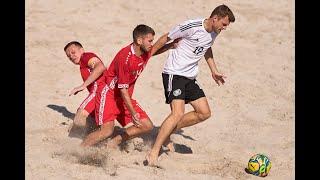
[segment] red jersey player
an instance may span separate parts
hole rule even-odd
[[[114,147],[122,142],[152,130],[153,125],[147,114],[138,103],[137,101],[132,98],[135,82],[145,67],[151,56],[157,54],[161,53],[174,46],[175,41],[164,46],[159,50],[156,45],[152,47],[152,43],[154,39],[155,32],[151,27],[141,24],[136,27],[133,32],[133,42],[122,49],[115,56],[108,69],[104,72],[105,84],[100,84],[97,91],[96,98],[95,121],[100,127],[99,129],[91,133],[85,138],[81,144],[83,146],[91,146],[104,139],[109,137],[113,134],[114,126],[114,120],[117,120],[123,127],[132,122],[134,124],[125,129],[124,133],[122,133],[114,137],[107,145]]]
[[[83,84],[75,88],[71,91],[69,95],[76,94],[86,88],[89,92],[89,94],[83,101],[78,109],[74,119],[74,123],[73,124],[83,130],[83,129],[86,124],[86,118],[90,115],[94,118],[95,101],[95,97],[97,88],[99,83],[103,82],[103,78],[102,74],[105,69],[104,65],[100,58],[96,54],[89,52],[85,52],[83,46],[79,42],[75,41],[71,41],[63,48],[66,54],[70,61],[77,65],[80,65],[80,72],[83,80]]]

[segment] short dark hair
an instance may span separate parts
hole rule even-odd
[[[155,35],[155,31],[150,27],[146,25],[142,24],[141,24],[139,25],[138,25],[134,28],[133,33],[133,41],[136,42],[139,37],[146,35],[150,33],[153,35]]]
[[[223,4],[218,6],[212,11],[212,12],[210,16],[210,18],[214,16],[214,15],[218,15],[216,16],[224,18],[226,16],[228,16],[230,22],[234,22],[235,20],[234,14],[233,13],[229,8],[229,7]]]
[[[81,45],[82,44],[77,41],[72,41],[70,42],[64,47],[64,51],[66,51],[67,48],[72,45],[75,45],[82,48],[84,47]]]

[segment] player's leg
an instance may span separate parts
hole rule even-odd
[[[94,111],[95,103],[95,93],[90,93],[84,100],[81,104],[77,111],[77,112],[74,119],[73,124],[78,126],[81,127],[85,127],[86,123],[86,119],[89,115],[91,113]]]
[[[150,152],[146,157],[147,161],[150,166],[156,165],[158,157],[161,147],[168,138],[176,126],[183,116],[185,107],[185,101],[180,99],[173,99],[171,103],[172,107],[172,111],[162,124],[159,131],[155,142]]]
[[[92,132],[98,128],[100,126],[97,126],[95,119],[95,112],[93,111],[94,112],[90,113],[86,120],[86,126],[85,130],[86,129],[85,133],[86,135],[91,132]]]
[[[136,101],[132,99],[131,101],[136,112],[140,114],[140,120],[141,126],[137,127],[133,125],[132,125],[127,128],[121,133],[113,138],[112,139],[107,145],[107,146],[111,147],[115,147],[121,143],[146,133],[150,132],[153,128],[153,124],[150,119],[146,113]],[[129,123],[132,124],[132,118],[130,112],[126,109],[128,108],[124,107],[125,111],[117,118],[119,122],[123,127],[128,125]],[[124,104],[121,106],[125,106]]]
[[[114,126],[114,120],[116,116],[117,112],[117,109],[115,101],[111,93],[108,93],[109,89],[110,88],[106,85],[102,85],[104,86],[96,92],[95,101],[95,118],[96,124],[101,127],[97,130],[91,133],[85,138],[81,144],[81,146],[90,146],[95,144],[104,139],[109,137],[113,134]]]
[[[194,101],[188,102],[193,106],[194,110],[195,111],[191,111],[183,115],[182,119],[179,121],[178,121],[177,125],[174,129],[172,133],[182,128],[191,126],[204,121],[210,117],[211,116],[211,112],[206,98],[204,97],[203,97]],[[175,150],[174,145],[169,136],[164,143],[164,146],[168,148],[170,152],[174,152]]]
[[[209,105],[207,101],[206,97],[202,97],[198,99],[190,102],[190,103],[194,109],[194,111],[191,111],[187,113],[182,117],[181,121],[178,122],[176,128],[173,130],[178,130],[185,127],[191,126],[206,120],[207,119],[211,116],[211,113]]]
[[[170,137],[173,132],[174,132],[176,128],[173,130],[173,131],[165,141],[163,144],[163,146],[167,148],[170,152],[175,152],[174,144]],[[172,112],[172,106],[170,103],[170,108]]]
[[[78,110],[75,116],[73,123],[69,126],[68,130],[69,134],[69,137],[83,137],[86,133],[86,119],[89,115],[89,113],[84,109],[78,109]]]
[[[85,127],[86,123],[86,119],[89,115],[90,113],[84,109],[80,109],[80,107],[77,111],[73,121],[73,124],[80,127]]]
[[[207,100],[203,91],[200,87],[197,81],[195,79],[189,81],[186,86],[186,102],[190,104],[191,104],[194,109],[195,110],[187,113],[183,116],[181,121],[179,121],[175,130],[182,129],[180,128],[191,126],[207,119],[211,116],[211,113],[209,105]]]
[[[111,140],[107,145],[109,147],[113,148],[117,147],[121,143],[139,136],[143,134],[148,133],[153,129],[153,125],[150,119],[148,118],[144,118],[146,119],[141,119],[141,122],[142,126],[138,127],[132,125],[124,130],[124,131],[113,138]]]
[[[168,116],[164,121],[161,126],[154,144],[150,152],[146,157],[148,164],[152,166],[156,164],[160,150],[162,145],[168,146],[170,143],[170,136],[173,130],[184,115],[185,107],[185,94],[186,96],[185,87],[189,80],[183,76],[165,74],[163,73],[162,75],[164,91],[165,96],[167,104],[170,104],[171,112]]]
[[[75,135],[79,136],[80,135],[81,137],[85,135],[87,130],[87,119],[91,113],[94,113],[95,105],[95,93],[90,93],[84,101],[82,102],[77,111],[72,124],[70,126],[68,130],[69,134],[69,136],[73,136]]]
[[[114,121],[108,121],[101,125],[100,128],[95,131],[91,133],[86,137],[85,138],[81,144],[81,146],[85,147],[87,146],[91,146],[106,138],[110,137],[112,135],[114,127]]]
[[[184,127],[192,126],[193,125],[203,121],[207,119],[211,116],[211,113],[210,108],[204,93],[203,91],[198,84],[196,80],[189,80],[185,87],[185,96],[186,102],[190,103],[193,106],[194,110],[183,115],[182,119],[178,122],[176,127],[175,128],[172,133]],[[172,153],[174,150],[173,142],[172,142],[169,137],[164,144]]]
[[[177,125],[174,129],[172,133],[182,128],[194,125],[201,122],[206,120],[207,119],[211,116],[211,112],[206,98],[204,97],[199,98],[199,99],[189,102],[192,105],[194,109],[194,111],[191,111],[183,115],[182,119],[179,121],[178,121]],[[170,136],[169,136],[164,143],[164,146],[168,148],[171,152],[174,152],[175,151],[173,143],[170,138]]]

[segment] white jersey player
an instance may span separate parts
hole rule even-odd
[[[172,39],[182,38],[178,45],[175,49],[170,50],[167,60],[164,67],[163,73],[183,76],[191,79],[195,79],[198,73],[198,62],[204,55],[207,50],[212,46],[215,39],[218,34],[214,32],[207,32],[204,27],[204,23],[205,19],[201,19],[189,20],[177,26],[169,32],[168,37]]]
[[[167,104],[170,104],[171,112],[162,124],[155,142],[149,154],[147,154],[146,159],[149,165],[152,166],[156,165],[158,156],[162,145],[167,146],[171,151],[175,150],[173,144],[170,140],[170,135],[175,131],[198,123],[208,119],[211,115],[211,111],[204,93],[197,83],[196,79],[198,72],[198,61],[204,56],[212,74],[212,77],[218,85],[224,84],[224,78],[225,76],[218,71],[213,58],[211,47],[218,34],[227,27],[230,23],[235,21],[235,18],[231,10],[225,5],[220,5],[213,10],[209,18],[195,19],[186,21],[176,26],[169,32],[160,37],[153,47],[157,49],[165,45],[167,42],[181,38],[176,48],[171,50],[170,51],[162,73],[164,92]],[[185,113],[185,104],[190,103],[195,110]]]

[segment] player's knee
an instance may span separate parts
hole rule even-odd
[[[179,121],[183,116],[185,114],[182,112],[172,112],[171,115],[175,121]]]
[[[110,137],[113,133],[114,129],[112,128],[101,128],[99,134],[99,139],[104,139]]]
[[[77,119],[81,118],[85,118],[87,113],[86,112],[84,109],[78,109],[75,115],[75,118],[79,118]]]
[[[202,121],[206,120],[212,116],[210,115],[212,115],[210,110],[206,110],[208,111],[201,112],[200,115],[200,120]]]
[[[152,130],[154,126],[153,127],[153,123],[149,120],[146,120],[144,124],[143,122],[143,128],[145,132],[148,132]]]
[[[74,120],[74,124],[78,126],[81,126],[82,127],[86,125],[87,112],[84,111],[86,110],[79,109],[76,114]]]
[[[86,110],[82,109],[80,110],[79,111],[79,115],[81,118],[86,119],[87,118],[89,114]]]

